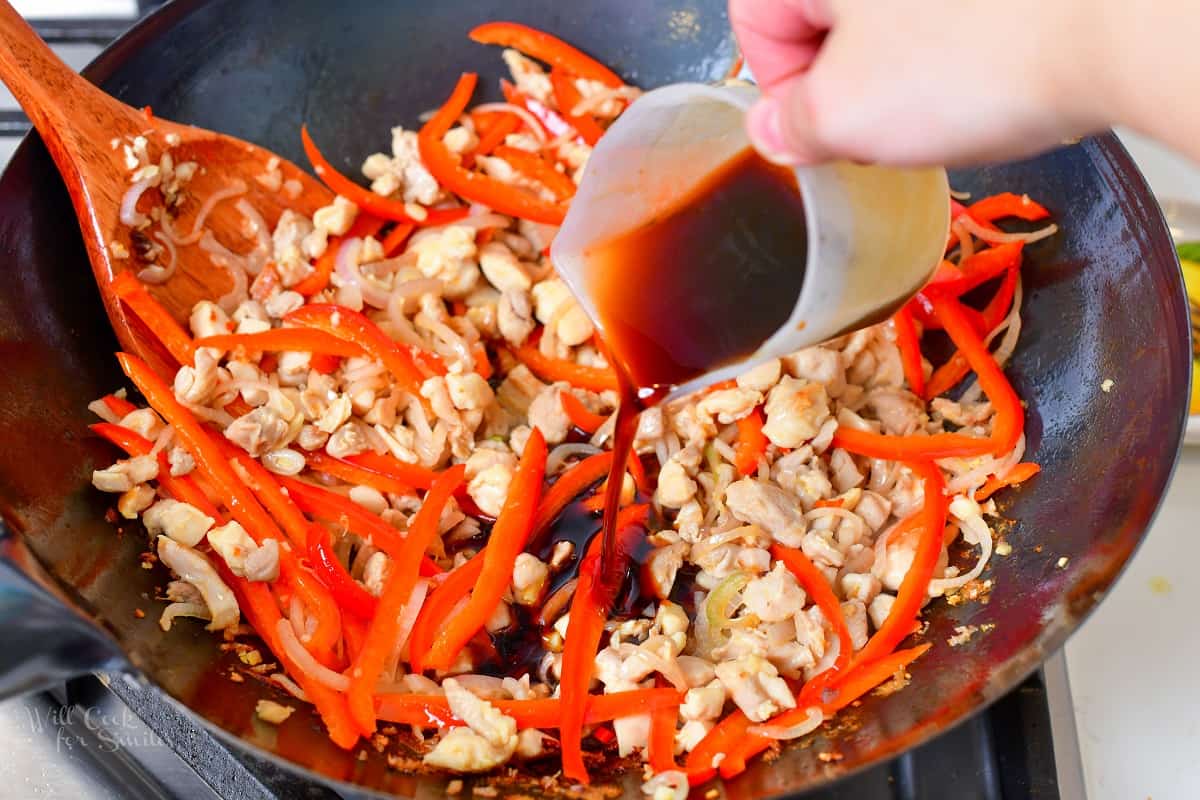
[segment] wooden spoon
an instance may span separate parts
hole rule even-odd
[[[139,272],[154,263],[167,266],[171,251],[162,242],[162,216],[179,237],[186,238],[208,196],[244,184],[243,198],[263,217],[267,239],[284,208],[308,215],[332,200],[333,194],[304,170],[260,147],[226,135],[161,119],[110,97],[64,64],[5,0],[0,0],[0,78],[11,90],[41,136],[67,184],[106,310],[122,347],[173,373],[174,363],[143,324],[124,309],[112,286],[113,277],[124,270]],[[216,265],[198,243],[176,246],[176,270],[167,281],[147,288],[178,319],[185,322],[196,301],[223,297],[233,286],[230,270]],[[153,220],[139,229],[121,222],[121,205],[138,179],[147,175],[146,165],[162,165],[165,155],[174,166],[192,162],[198,165],[194,176],[182,186],[174,205],[167,205],[170,186],[147,189],[136,206],[137,213]],[[219,243],[238,255],[254,251],[258,241],[251,222],[236,208],[237,198],[217,201],[202,225]]]

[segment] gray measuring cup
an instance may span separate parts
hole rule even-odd
[[[805,281],[790,318],[753,353],[675,388],[674,397],[735,376],[759,362],[809,346],[887,318],[926,283],[944,253],[949,227],[949,186],[943,168],[901,169],[838,162],[795,170],[805,209],[808,243]],[[760,93],[751,85],[675,84],[648,92],[631,104],[594,148],[569,211],[551,249],[551,259],[602,334],[603,322],[589,293],[587,249],[615,238],[673,207],[714,170],[751,145],[744,130],[743,117]]]

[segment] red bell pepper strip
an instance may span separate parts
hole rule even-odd
[[[245,334],[225,334],[206,337],[196,340],[195,346],[231,350],[239,347],[249,351],[296,351],[340,357],[361,357],[366,354],[362,347],[321,330],[310,328],[276,328],[271,330]]]
[[[679,769],[674,757],[674,750],[678,709],[674,707],[665,706],[650,713],[650,731],[647,750],[647,759],[653,772],[660,773]]]
[[[114,276],[111,285],[112,290],[134,313],[160,341],[171,356],[181,365],[192,365],[194,358],[195,347],[189,334],[171,314],[152,296],[141,282],[130,272],[124,271]]]
[[[476,74],[464,73],[447,102],[420,130],[418,140],[422,162],[440,185],[467,200],[483,204],[502,214],[559,226],[565,215],[565,208],[558,204],[548,203],[520,188],[506,184],[483,174],[465,169],[443,143],[442,138],[464,111],[476,86]]]
[[[900,353],[904,374],[910,390],[919,397],[924,396],[925,386],[924,370],[920,346],[920,339],[910,311],[905,306],[893,316],[893,325],[895,330],[897,345]]]
[[[398,382],[410,393],[418,394],[424,377],[415,360],[414,348],[406,347],[394,341],[363,314],[344,307],[330,304],[309,304],[290,312],[285,319],[301,326],[320,329],[361,347],[372,357],[380,360]]]
[[[689,754],[685,762],[685,767],[690,786],[697,786],[715,777],[719,765],[729,753],[736,751],[749,735],[748,730],[752,723],[741,710],[737,709],[723,719],[705,735]],[[718,755],[722,757],[721,762],[713,764]]]
[[[978,503],[986,500],[1002,488],[1018,485],[1024,482],[1040,472],[1040,465],[1033,462],[1023,462],[1014,466],[1002,476],[993,475],[974,493],[974,498]]]
[[[384,552],[391,558],[398,558],[402,551],[404,538],[396,528],[356,503],[343,496],[290,477],[279,476],[278,480],[287,491],[289,497],[302,511],[311,516],[344,525],[353,532]],[[426,556],[422,556],[420,574],[426,578],[444,572]]]
[[[512,349],[513,355],[539,377],[549,382],[564,381],[575,387],[592,391],[619,390],[616,374],[611,368],[590,367],[576,364],[572,362],[543,355],[538,348],[537,343],[540,333],[536,333],[523,344]]]
[[[574,115],[571,110],[583,99],[574,83],[575,76],[555,66],[551,71],[550,79],[558,109],[565,121],[570,124],[588,145],[594,146],[604,133],[604,128],[589,114]]]
[[[565,390],[560,393],[560,401],[564,412],[575,427],[587,434],[593,434],[608,419],[603,415],[590,412],[579,398],[570,391]]]
[[[369,451],[360,454],[347,457],[346,461],[363,469],[393,478],[406,485],[419,489],[428,490],[440,474],[436,471],[403,461],[390,455]]]
[[[609,474],[613,455],[611,451],[606,451],[586,457],[561,474],[545,493],[538,508],[532,528],[531,541],[537,542],[569,504],[588,489]]]
[[[497,121],[485,132],[480,135],[479,142],[471,153],[472,160],[478,156],[489,155],[495,148],[503,143],[508,135],[515,133],[525,124],[522,118],[512,113],[503,113]]]
[[[383,226],[384,220],[377,216],[360,212],[346,233],[339,237],[331,237],[324,252],[313,263],[313,271],[303,279],[290,288],[307,298],[327,288],[333,272],[337,254],[343,242],[348,239],[374,236]]]
[[[157,456],[159,467],[159,473],[156,479],[163,490],[175,500],[186,503],[195,507],[218,522],[224,522],[224,516],[189,475],[175,476],[170,473],[170,465],[165,451],[160,450]],[[113,423],[96,423],[88,427],[93,431],[132,456],[143,456],[150,455],[153,449],[153,443],[130,429]]]
[[[560,39],[542,31],[514,22],[496,21],[477,26],[468,33],[471,39],[479,43],[513,48],[528,56],[565,71],[588,79],[598,81],[612,88],[620,88],[624,83],[618,75],[598,61]]]
[[[765,421],[761,409],[756,408],[748,415],[736,421],[737,435],[733,445],[735,453],[735,466],[740,476],[747,476],[757,471],[760,460],[765,454],[769,441],[763,431]]]
[[[102,401],[109,410],[119,418],[123,418],[129,414],[137,410],[137,406],[126,399],[112,394],[108,394],[101,398]]]
[[[362,620],[369,621],[375,614],[379,601],[357,582],[353,578],[332,552],[332,544],[330,532],[320,525],[315,523],[310,526],[308,549],[309,558],[318,577],[330,591],[338,605]]]
[[[368,735],[374,732],[376,725],[374,702],[375,688],[387,660],[397,644],[400,614],[409,600],[418,577],[419,559],[438,532],[438,524],[445,506],[465,477],[465,465],[460,464],[445,470],[423,499],[423,503],[410,524],[401,556],[391,563],[376,613],[371,622],[363,648],[349,671],[350,685],[347,691],[350,713],[361,733]]]
[[[928,596],[928,588],[943,546],[943,534],[946,523],[948,501],[945,495],[945,481],[939,468],[931,461],[920,460],[906,463],[908,467],[923,481],[923,506],[919,515],[920,537],[912,563],[905,575],[887,619],[852,660],[847,670],[853,670],[856,666],[870,663],[891,653],[901,641],[912,633],[921,608]]]
[[[1048,218],[1050,214],[1046,208],[1034,201],[1026,195],[1020,196],[1009,192],[1005,192],[981,199],[966,207],[965,211],[977,222],[983,224],[1007,217],[1018,218],[1027,221],[1037,221]]]
[[[333,191],[351,201],[360,208],[379,218],[419,226],[445,225],[465,217],[470,209],[464,207],[445,209],[426,209],[424,217],[417,219],[409,215],[404,202],[384,197],[361,186],[338,172],[317,148],[304,125],[301,130],[302,143],[306,154],[318,178]]]
[[[414,672],[419,673],[427,669],[426,660],[439,629],[451,616],[454,609],[467,598],[478,580],[483,567],[484,557],[481,552],[447,574],[441,583],[427,598],[410,635],[410,664]]]
[[[461,649],[487,622],[511,584],[514,563],[527,544],[541,496],[547,454],[545,440],[539,429],[535,427],[530,435],[511,483],[503,508],[489,536],[480,576],[465,607],[444,625],[438,634],[424,663],[432,669],[447,669],[454,661]]]
[[[593,537],[580,564],[578,583],[572,600],[564,646],[559,690],[562,703],[560,728],[563,772],[568,778],[587,784],[589,777],[583,761],[581,744],[585,702],[594,667],[594,661],[612,600],[611,593],[616,589],[602,572],[603,566],[601,556],[604,536],[598,535]],[[626,539],[629,530],[644,525],[648,510],[646,504],[621,508],[616,523],[619,541]],[[626,559],[623,554],[614,567],[624,571]]]
[[[316,353],[311,356],[309,363],[310,369],[320,374],[330,374],[336,370],[341,362],[341,358],[337,356],[328,355]],[[271,372],[264,366],[260,365],[264,372]]]
[[[576,191],[576,186],[570,177],[556,169],[539,154],[518,148],[502,145],[495,148],[495,156],[502,158],[518,173],[545,186],[559,202],[569,201]]]
[[[411,223],[398,223],[385,237],[381,243],[381,246],[386,257],[391,258],[396,256],[401,253],[405,244],[415,228],[415,225]]]
[[[597,724],[621,718],[665,710],[674,712],[680,702],[680,694],[671,688],[651,688],[588,696],[584,716],[586,724]],[[384,694],[377,697],[378,717],[389,722],[414,725],[424,728],[447,727],[459,727],[467,724],[454,716],[444,695]],[[515,720],[519,729],[553,729],[559,726],[562,703],[559,698],[537,698],[525,700],[489,700],[499,711]]]
[[[958,279],[933,283],[923,291],[932,302],[932,296],[935,292],[940,295],[958,297],[973,289],[1014,269],[1019,269],[1024,242],[1018,241],[997,245],[981,251],[964,260],[960,267],[961,275]]]
[[[358,733],[350,716],[345,696],[312,679],[294,662],[280,642],[277,631],[281,616],[275,599],[265,583],[247,581],[232,574],[221,562],[218,567],[225,581],[237,595],[241,611],[289,676],[295,680],[318,711],[331,739],[341,748],[349,750],[358,742]]]
[[[367,486],[383,493],[390,493],[402,495],[410,495],[415,493],[415,487],[392,476],[359,466],[348,461],[334,457],[320,451],[312,451],[304,454],[308,467],[313,470],[335,477],[349,484]]]
[[[980,330],[985,337],[1001,323],[1010,311],[1019,275],[1018,270],[1014,269],[1007,272],[998,290],[981,314]],[[948,391],[965,378],[970,371],[970,366],[961,352],[955,351],[948,360],[933,373],[926,387],[925,399],[930,400]]]

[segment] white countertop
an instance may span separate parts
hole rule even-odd
[[[1088,800],[1193,800],[1200,797],[1200,640],[1192,615],[1200,608],[1200,583],[1192,572],[1200,553],[1200,446],[1185,449],[1163,506],[1146,539],[1109,596],[1067,645],[1066,656]],[[1160,198],[1200,201],[1200,170],[1139,137],[1123,132],[1122,137]]]

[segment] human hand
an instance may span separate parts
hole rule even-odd
[[[1011,0],[1005,3],[975,0],[730,0],[730,17],[744,55],[764,94],[747,118],[748,131],[757,148],[775,162],[803,165],[838,158],[902,165],[962,164],[1025,156],[1106,126],[1117,118],[1115,76],[1107,72],[1115,54],[1105,48],[1108,4],[1091,0]]]

